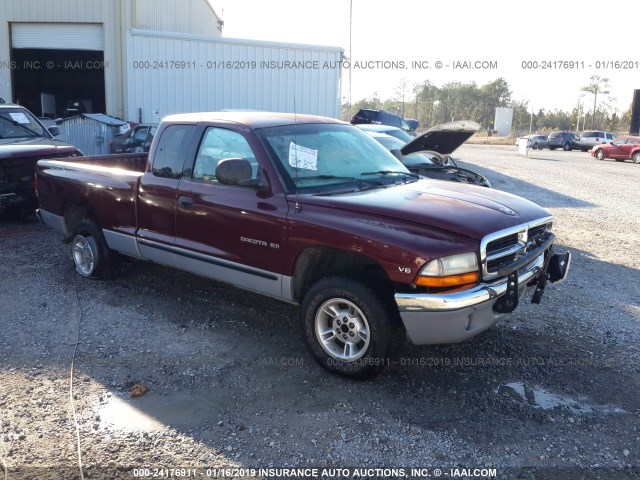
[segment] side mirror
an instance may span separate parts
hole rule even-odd
[[[56,136],[60,134],[60,131],[58,126],[51,126],[47,128],[47,129],[52,136]]]
[[[396,158],[402,162],[403,160],[403,156],[400,149],[390,149],[390,153],[392,153]]]
[[[241,158],[227,158],[218,162],[215,172],[215,176],[219,183],[226,185],[248,187],[263,189],[266,187],[264,183],[260,178],[256,179],[252,179],[252,165],[248,160]]]

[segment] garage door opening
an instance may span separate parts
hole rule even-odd
[[[14,101],[26,107],[38,116],[51,118],[71,116],[81,113],[105,113],[105,102],[104,51],[14,48],[11,52],[12,60],[16,66],[12,71],[12,80]]]

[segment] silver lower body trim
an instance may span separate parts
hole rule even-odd
[[[102,229],[106,242],[109,248],[115,251],[117,251],[125,255],[136,258],[142,258],[136,239],[133,236],[110,230]]]
[[[40,222],[58,232],[68,237],[69,233],[63,216],[56,215],[43,209],[36,209],[36,215]]]

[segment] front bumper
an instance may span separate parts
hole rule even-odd
[[[455,343],[472,337],[489,328],[505,315],[494,311],[493,306],[507,291],[507,279],[502,279],[492,283],[481,284],[468,290],[446,294],[395,294],[395,300],[403,322],[409,337],[414,344],[432,344]],[[545,270],[545,255],[541,254],[533,261],[518,270],[518,295],[521,300],[528,292],[535,290],[537,277]]]

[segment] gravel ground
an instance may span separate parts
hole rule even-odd
[[[392,365],[373,381],[355,382],[328,375],[306,353],[298,331],[296,307],[142,261],[124,265],[118,278],[108,282],[83,280],[74,274],[68,246],[53,232],[33,222],[0,222],[0,457],[5,461],[9,479],[79,479],[76,430],[69,395],[70,368],[76,344],[73,391],[85,478],[133,478],[140,468],[188,468],[205,477],[214,473],[206,467],[269,468],[349,468],[330,477],[353,476],[355,468],[409,467],[440,468],[445,477],[474,478],[474,472],[451,469],[497,468],[497,478],[640,478],[640,239],[640,217],[636,201],[640,165],[596,160],[581,152],[533,152],[528,158],[518,157],[514,147],[471,145],[459,149],[460,164],[485,174],[495,187],[530,198],[553,212],[558,244],[574,253],[571,275],[564,284],[548,288],[541,305],[522,304],[516,312],[480,336],[457,345],[422,347],[406,344]],[[151,389],[139,398],[128,397],[135,384]],[[398,472],[367,472],[363,476],[381,478]],[[277,476],[251,471],[246,476]]]

